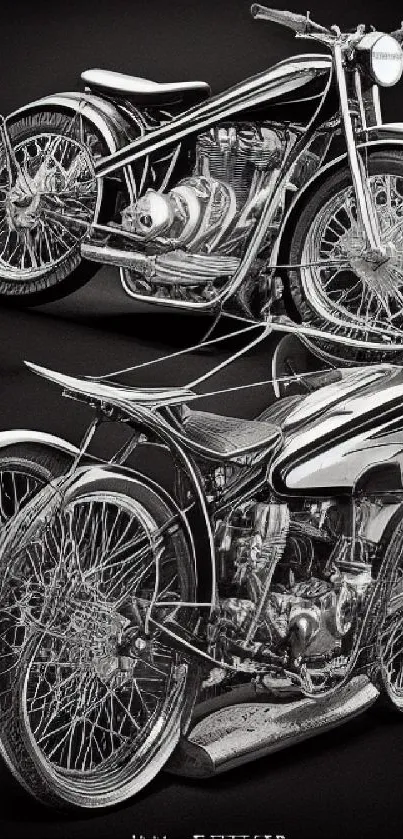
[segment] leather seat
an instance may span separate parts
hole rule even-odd
[[[250,454],[256,455],[269,453],[281,439],[281,431],[278,425],[266,422],[241,419],[200,411],[188,410],[187,414],[182,421],[182,432],[189,441],[203,447],[207,456],[216,456],[220,459],[231,460]]]
[[[108,95],[128,99],[135,104],[152,106],[157,107],[180,103],[185,104],[189,107],[209,97],[211,93],[208,83],[198,81],[192,82],[166,83],[159,83],[149,80],[117,72],[99,69],[89,69],[81,74],[82,81],[92,90],[97,90]]]

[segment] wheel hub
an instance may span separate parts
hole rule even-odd
[[[34,193],[26,188],[24,189],[17,183],[13,189],[9,193],[6,204],[7,216],[9,222],[10,228],[16,231],[31,230],[37,226],[39,219],[39,210],[41,201],[41,197],[39,192]]]
[[[33,630],[41,628],[49,643],[56,638],[64,637],[68,646],[70,663],[82,672],[92,673],[97,676],[104,682],[119,681],[119,673],[125,679],[128,670],[132,670],[135,665],[135,659],[122,655],[124,634],[132,627],[132,621],[115,609],[113,605],[97,596],[96,586],[89,586],[79,576],[74,555],[74,545],[73,549],[67,561],[62,563],[56,571],[43,586],[41,592],[37,591],[28,578],[20,591],[21,622],[28,638]],[[45,641],[41,649],[41,657],[47,658],[47,646]]]
[[[384,258],[381,263],[374,261],[369,257],[362,256],[362,257],[351,258],[350,263],[351,267],[356,275],[365,283],[370,293],[371,293],[386,305],[389,297],[395,296],[398,292],[400,285],[396,280],[390,270],[393,266],[393,261],[391,257]]]
[[[7,200],[7,213],[10,225],[15,231],[32,229],[37,226],[44,203],[44,199],[48,196],[54,196],[68,186],[66,174],[60,165],[52,158],[43,161],[35,175],[31,177],[28,171],[20,169],[20,173],[15,183],[10,190]]]
[[[346,256],[352,270],[366,286],[369,293],[379,300],[383,305],[387,305],[388,299],[397,295],[401,284],[401,277],[396,277],[393,272],[394,267],[400,268],[396,246],[392,241],[384,241],[385,237],[381,237],[381,252],[373,251],[367,247],[364,234],[357,227],[353,228],[341,237],[339,244],[335,250],[335,256]]]

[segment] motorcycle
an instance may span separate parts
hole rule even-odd
[[[262,320],[280,297],[288,315],[320,332],[312,346],[343,362],[401,360],[403,326],[402,301],[403,123],[382,124],[379,88],[397,84],[403,71],[402,28],[390,35],[360,27],[347,34],[334,25],[329,30],[307,17],[252,4],[252,17],[284,25],[301,38],[323,44],[330,53],[296,55],[214,97],[204,81],[163,84],[102,69],[87,70],[81,75],[86,91],[55,94],[25,106],[0,121],[1,161],[0,186],[1,215],[0,300],[35,305],[66,295],[85,283],[103,264],[119,267],[124,291],[137,301],[221,315],[223,311],[252,322]]]
[[[64,395],[91,407],[95,413],[79,447],[38,432],[9,432],[0,441],[8,463],[13,445],[37,459],[38,469],[53,458],[58,468],[2,524],[0,539],[0,751],[19,782],[41,802],[60,807],[97,808],[118,804],[143,789],[161,769],[193,777],[207,777],[345,722],[380,700],[395,710],[403,711],[403,484],[402,368],[392,363],[305,373],[306,390],[275,401],[254,421],[200,411],[197,402],[218,391],[199,392],[202,385],[270,332],[272,324],[243,327],[251,333],[249,344],[196,379],[178,387],[134,387],[121,380],[139,367],[95,377],[74,377],[29,364],[32,371],[60,387]],[[92,441],[106,428],[120,433],[103,459],[91,452]],[[159,476],[153,471],[153,452],[160,467]]]

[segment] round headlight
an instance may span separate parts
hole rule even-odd
[[[391,36],[385,34],[380,37],[373,46],[371,50],[371,67],[373,76],[376,83],[382,86],[392,86],[398,82],[403,72],[403,52],[401,47],[397,40]]]
[[[377,32],[372,32],[365,35],[357,47],[357,55],[374,82],[379,85],[384,86],[393,86],[400,80],[403,70],[403,50],[399,43],[393,36]]]

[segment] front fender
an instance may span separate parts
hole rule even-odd
[[[269,263],[271,267],[288,263],[290,244],[296,225],[305,205],[326,179],[345,166],[347,162],[347,152],[330,161],[319,169],[305,184],[292,201],[283,219],[271,254]],[[403,154],[403,123],[394,123],[375,127],[368,132],[368,140],[357,144],[358,150],[367,149],[374,151],[397,148]]]

